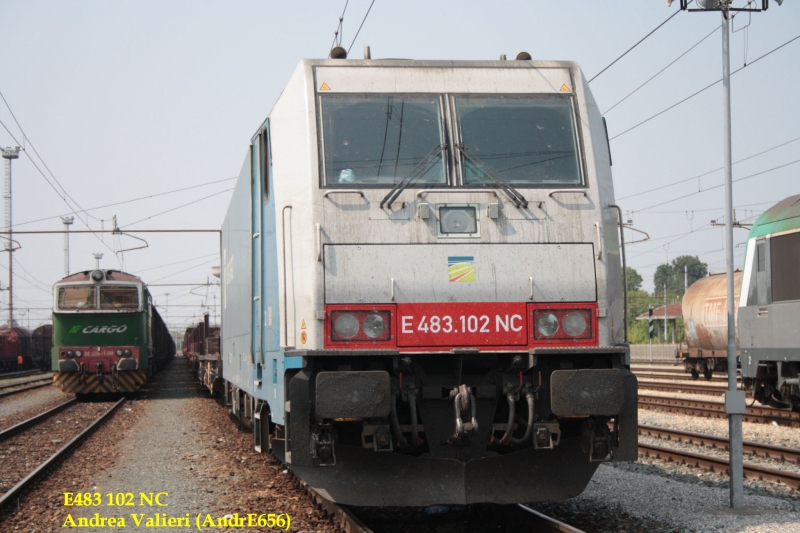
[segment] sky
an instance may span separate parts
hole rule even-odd
[[[0,91],[9,107],[0,101],[0,147],[25,143],[26,151],[13,164],[13,226],[15,230],[63,230],[60,216],[79,212],[71,229],[113,229],[113,216],[121,229],[220,229],[249,142],[302,58],[326,58],[343,10],[342,42],[357,59],[370,44],[373,58],[446,59],[493,59],[527,50],[536,60],[577,60],[589,80],[680,9],[677,1],[669,8],[663,0],[459,1],[376,0],[364,21],[371,0],[245,1],[55,1],[3,0],[0,4]],[[710,220],[723,221],[724,203],[723,166],[722,88],[720,83],[641,125],[636,125],[722,78],[720,14],[680,12],[589,84],[609,126],[616,198],[634,227],[649,234],[651,240],[628,245],[628,263],[644,277],[644,288],[652,292],[655,267],[680,255],[697,255],[714,271],[725,270],[724,228],[711,226]],[[762,13],[737,15],[731,35],[731,70],[747,66],[732,76],[733,157],[734,181],[733,197],[737,219],[745,223],[787,196],[800,193],[800,98],[800,38],[758,61],[754,60],[800,35],[800,3],[789,1]],[[196,321],[220,299],[210,268],[219,264],[219,239],[217,233],[141,233],[149,247],[115,254],[142,244],[131,237],[88,234],[70,236],[70,272],[91,269],[99,252],[103,268],[123,268],[148,282],[161,313],[177,331]],[[64,276],[63,234],[17,236],[21,248],[14,253],[14,298],[17,322],[34,327],[49,320],[52,284]],[[736,265],[741,266],[747,230],[735,229]],[[7,288],[8,253],[0,253],[0,283]],[[656,77],[618,105],[612,107],[664,68]],[[7,305],[7,292],[0,292],[0,310]],[[626,241],[641,235],[626,230]]]

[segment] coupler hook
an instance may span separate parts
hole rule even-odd
[[[478,433],[478,425],[476,413],[476,401],[469,387],[463,384],[456,388],[450,391],[450,396],[454,399],[455,421],[455,438],[461,438],[467,435]],[[462,413],[465,413],[469,408],[471,421],[466,423],[462,422]]]

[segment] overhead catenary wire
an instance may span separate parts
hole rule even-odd
[[[678,106],[714,86],[722,81],[721,77],[720,79],[708,85],[670,106],[644,120],[614,136],[609,139],[609,142],[639,127]],[[757,58],[751,62],[731,72],[731,76],[741,71],[789,44],[800,38],[800,35],[795,37]]]
[[[21,263],[15,256],[13,260],[23,271],[30,278],[43,287],[47,287],[48,293],[52,285],[43,282],[32,275]]]
[[[687,178],[664,185],[616,199],[619,201],[656,191],[700,178],[723,169],[725,167],[718,167],[718,168]],[[764,154],[794,142],[800,140],[800,137],[796,137],[788,141],[779,144],[772,147],[733,162],[734,165],[748,160]]]
[[[372,0],[368,9],[353,39],[353,40],[347,50],[348,55],[360,32],[376,0]]]
[[[624,57],[630,52],[638,46],[673,18],[679,14],[682,10],[678,10],[657,26],[641,39],[613,61],[594,76],[587,82],[590,83],[606,71],[612,66]]]
[[[159,213],[150,216],[128,224],[123,227],[120,227],[120,230],[124,230],[129,227],[134,225],[156,217],[165,214],[175,211],[182,208],[199,202],[219,195],[224,193],[229,192],[234,190],[234,188],[229,188],[190,202],[181,205]]]
[[[657,207],[680,200],[718,188],[723,187],[725,184],[718,184],[699,191],[692,192],[692,193],[668,200],[640,209],[629,212],[634,213],[646,211],[652,208]],[[745,180],[795,164],[800,163],[800,159],[799,159],[775,167],[739,178],[732,180],[733,183],[739,182]]]
[[[329,50],[332,50],[337,44],[337,38],[338,40],[338,45],[341,46],[341,40],[343,32],[343,20],[347,7],[349,3],[349,0],[346,0],[342,13],[338,20],[337,28],[334,33],[334,38]],[[330,51],[329,56],[330,58]]]
[[[683,210],[653,211],[649,211],[642,213],[636,213],[639,214],[644,214],[648,215],[655,214],[668,214],[691,213],[703,212],[720,211],[724,211],[725,207],[715,207],[715,208]],[[773,200],[771,201],[761,202],[734,206],[734,209],[740,209],[746,207],[774,204],[778,203],[781,200]],[[626,214],[633,214],[633,211],[627,211]]]
[[[150,280],[149,283],[153,283],[167,279],[174,276],[205,265],[212,262],[217,261],[216,257],[209,260],[203,261],[190,267],[168,275],[154,280]]]
[[[150,195],[99,206],[88,208],[84,211],[89,211],[121,205],[149,199],[197,188],[203,187],[232,180],[239,179],[236,177],[232,177],[219,180],[216,180],[195,185],[167,191]],[[56,215],[37,219],[19,223],[15,223],[15,227],[16,227],[37,222],[59,218],[69,214],[70,213]]]
[[[92,229],[87,222],[83,221],[80,216],[65,198],[53,184],[47,176],[30,156],[26,150],[23,152],[34,167],[62,200],[76,217],[95,237],[99,241],[115,255],[119,261],[115,250],[110,246],[99,236]],[[21,144],[4,123],[0,119],[0,123],[3,127],[17,144],[17,146]]]
[[[697,42],[675,59],[628,94],[620,100],[614,104],[602,114],[603,116],[612,110],[631,96],[637,92],[662,73],[686,55],[719,30],[719,27],[715,27],[711,32]]]
[[[70,195],[61,183],[60,183],[36,149],[30,138],[25,132],[10,106],[0,90],[0,97],[17,125],[22,135],[24,141],[26,141],[44,167],[48,172],[52,178],[61,189],[64,195],[67,197],[83,212],[83,210],[76,200]],[[96,217],[92,217],[99,221]],[[29,158],[31,157],[26,154]]]
[[[143,272],[159,269],[196,260],[202,259],[206,259],[213,256],[217,258],[219,257],[219,253],[211,253],[213,254],[208,254],[187,259],[171,263],[149,268],[135,270],[137,274]]]

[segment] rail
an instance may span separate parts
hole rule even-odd
[[[675,392],[701,394],[714,394],[721,395],[725,393],[728,389],[724,386],[707,383],[687,382],[665,381],[658,381],[638,380],[639,389],[668,392]],[[752,397],[752,391],[746,390],[747,396]],[[642,377],[637,374],[637,378]]]
[[[27,371],[22,371],[7,373],[0,374],[0,380],[11,379],[28,376],[29,375],[33,375],[43,373],[39,370],[25,370]]]
[[[0,393],[0,398],[10,396],[15,394],[48,386],[52,384],[52,378],[48,378],[46,383],[38,383],[21,388]],[[28,385],[27,383],[3,387],[3,389],[11,388],[15,386]]]
[[[350,510],[327,499],[322,496],[304,482],[298,480],[299,486],[307,491],[317,505],[335,522],[339,525],[339,527],[347,533],[372,533],[372,530],[360,521]]]
[[[516,508],[518,509],[517,516],[526,522],[526,526],[530,523],[530,527],[524,529],[528,531],[534,531],[544,533],[584,533],[583,531],[574,527],[543,514],[522,504],[517,504]]]
[[[724,403],[719,402],[695,400],[639,394],[639,401],[638,405],[640,409],[660,410],[666,412],[683,414],[702,417],[727,419]],[[746,422],[763,423],[775,423],[782,426],[793,427],[800,427],[800,413],[790,411],[786,409],[778,409],[770,407],[753,405],[747,407],[742,420]]]
[[[4,494],[0,498],[0,510],[11,504],[14,498],[20,494],[53,465],[81,443],[83,439],[87,437],[92,433],[120,407],[127,400],[123,397],[104,413],[66,444],[47,459]]]
[[[666,461],[689,465],[706,470],[723,474],[729,474],[729,462],[726,458],[708,456],[671,448],[639,443],[639,456],[650,457]],[[796,490],[800,490],[800,474],[792,472],[778,470],[749,463],[744,463],[744,479],[752,479],[784,484]]]
[[[77,399],[74,398],[21,422],[2,431],[0,431],[0,441],[4,440],[13,436],[28,428],[40,423],[77,402]]]
[[[16,387],[37,383],[48,382],[52,382],[53,379],[52,376],[48,376],[44,377],[35,379],[8,384],[2,385],[0,387],[0,391],[10,389]]]
[[[690,374],[686,372],[681,368],[681,372],[662,372],[661,370],[651,371],[631,370],[636,374],[638,378],[662,380],[681,381],[687,381],[704,383],[718,383],[723,382],[727,383],[727,373],[725,377],[719,376],[713,376],[711,380],[706,379],[698,380],[692,378]]]
[[[729,442],[728,438],[686,431],[640,424],[638,428],[639,435],[647,436],[666,440],[725,450],[729,450]],[[790,448],[748,441],[743,441],[743,449],[745,454],[758,456],[779,461],[800,464],[800,449]]]

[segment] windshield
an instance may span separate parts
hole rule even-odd
[[[321,119],[324,155],[325,186],[338,187],[392,187],[412,173],[420,173],[413,181],[417,184],[445,184],[446,176],[443,154],[439,152],[421,169],[416,167],[443,142],[440,101],[438,96],[372,95],[326,95],[321,97]]]
[[[71,286],[59,287],[58,292],[58,309],[63,310],[71,310],[96,309],[96,286],[82,285],[80,286]]]
[[[100,310],[136,310],[139,308],[138,295],[138,291],[136,287],[115,286],[100,286]]]
[[[481,168],[481,163],[499,178],[515,186],[570,185],[579,185],[583,184],[576,134],[572,101],[570,97],[524,96],[499,96],[459,96],[455,98],[458,120],[464,153],[473,157],[464,157],[464,183],[470,185],[488,184],[492,181]]]

